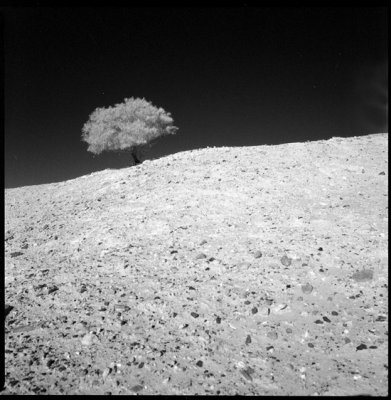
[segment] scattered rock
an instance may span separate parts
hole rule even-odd
[[[276,340],[278,337],[278,335],[276,331],[269,331],[267,334],[267,336],[269,339]]]
[[[14,307],[8,304],[5,304],[4,318],[6,318],[11,311],[12,311]]]
[[[144,389],[144,387],[140,385],[137,385],[133,386],[130,390],[137,393],[138,392]]]
[[[17,252],[13,252],[10,254],[11,258],[17,257],[22,255],[25,253],[18,251]]]
[[[246,345],[250,344],[252,342],[251,337],[250,335],[247,335],[245,342]]]
[[[199,260],[197,259],[204,259],[208,257],[203,253],[198,253],[195,259]]]
[[[93,333],[89,332],[91,333],[86,334],[81,340],[82,345],[85,346],[90,346],[95,340],[96,336]]]
[[[360,345],[356,347],[357,352],[358,351],[362,350],[367,349],[367,346],[364,344],[360,344]]]
[[[198,318],[199,316],[199,314],[195,312],[191,312],[191,316],[194,318]]]
[[[280,260],[281,264],[285,266],[290,266],[292,261],[292,259],[288,257],[285,254]]]
[[[256,251],[254,254],[254,258],[261,258],[263,254],[262,253],[261,251]]]
[[[202,367],[203,366],[203,362],[200,360],[199,361],[198,360],[196,364],[198,367]]]
[[[313,290],[313,286],[311,284],[307,283],[306,284],[301,286],[302,292],[305,294],[310,294]]]
[[[352,279],[353,279],[358,282],[362,282],[369,281],[373,279],[373,274],[374,274],[373,270],[366,270],[364,269],[356,272],[352,275]]]

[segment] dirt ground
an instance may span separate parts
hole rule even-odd
[[[126,169],[102,171],[64,182],[5,190],[5,386],[1,394],[23,394],[258,395],[388,395],[388,133],[272,146],[212,148],[182,152]]]

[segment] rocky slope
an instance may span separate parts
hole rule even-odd
[[[158,394],[329,395],[388,395],[388,133],[367,136],[273,146],[214,148],[183,152],[121,170],[106,170],[64,182],[5,190],[5,294],[6,308],[5,331],[5,387],[0,394]]]

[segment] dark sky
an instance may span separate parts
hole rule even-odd
[[[388,8],[366,7],[306,8],[295,7],[176,8],[81,8],[17,7],[3,8],[5,80],[5,188],[63,181],[108,168],[124,168],[132,165],[130,154],[106,153],[94,157],[87,150],[87,144],[81,141],[81,128],[95,108],[111,106],[131,97],[144,98],[171,113],[179,130],[177,135],[161,137],[146,156],[151,159],[180,151],[210,146],[249,146],[325,139],[335,136],[349,137],[388,131]]]

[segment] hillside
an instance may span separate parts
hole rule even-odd
[[[388,133],[272,146],[210,148],[183,152],[121,170],[106,170],[64,182],[5,190],[5,300],[8,314],[5,321],[5,389],[0,394],[137,394],[308,395],[388,395]]]

